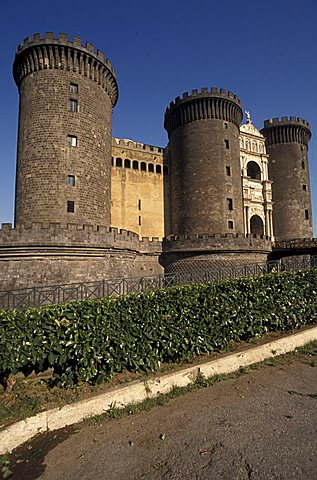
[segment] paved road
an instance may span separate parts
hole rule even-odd
[[[167,405],[155,407],[150,411],[115,419],[104,420],[95,425],[84,426],[75,431],[61,431],[35,440],[30,446],[19,449],[11,459],[18,462],[13,469],[15,479],[76,480],[200,479],[216,480],[249,479],[253,480],[270,479],[317,479],[317,357],[302,355],[298,357],[288,357],[276,366],[267,366],[238,377],[225,380],[211,387],[205,388],[172,400]]]

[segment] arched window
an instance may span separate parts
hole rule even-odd
[[[260,216],[256,215],[253,215],[250,220],[250,228],[251,234],[262,235],[264,235],[264,227],[263,222]]]
[[[134,160],[132,164],[133,168],[133,169],[138,170],[139,168],[139,166],[138,161]]]
[[[129,159],[125,159],[124,163],[124,167],[130,169],[131,167],[131,161]]]
[[[250,150],[250,141],[248,140],[246,140],[245,144],[245,148],[248,150]]]
[[[116,158],[116,167],[122,167],[122,159],[120,158]]]
[[[249,161],[247,165],[247,176],[253,179],[261,180],[261,171],[259,166],[256,162],[252,161]]]
[[[257,152],[258,151],[257,146],[257,144],[254,140],[252,143],[252,151]]]
[[[162,172],[161,165],[156,165],[156,173],[157,173],[161,174]]]
[[[154,165],[151,163],[149,163],[148,166],[148,171],[153,173],[154,171]]]
[[[263,153],[263,145],[261,142],[259,145],[259,152],[262,153]]]
[[[147,170],[146,165],[146,163],[145,162],[141,162],[141,171],[146,171]]]

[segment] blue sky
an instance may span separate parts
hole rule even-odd
[[[113,115],[113,135],[161,146],[166,146],[167,136],[163,126],[164,111],[169,102],[186,91],[204,86],[230,89],[241,98],[244,110],[250,110],[253,122],[260,129],[267,118],[293,115],[305,118],[310,122],[313,134],[309,154],[315,233],[317,237],[317,102],[316,98],[317,74],[317,0],[242,0],[189,2],[185,0],[133,0],[102,1],[98,0],[69,2],[57,0],[50,2],[40,1],[0,0],[0,21],[1,61],[0,92],[1,96],[0,125],[1,138],[0,149],[0,222],[13,221],[13,215],[18,105],[18,93],[12,77],[12,64],[17,45],[26,37],[38,32],[52,31],[76,35],[92,43],[110,58],[117,73],[119,88],[119,101]]]

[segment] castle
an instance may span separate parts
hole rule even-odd
[[[193,268],[208,269],[220,263],[248,263],[266,259],[272,254],[273,242],[313,237],[308,162],[308,145],[311,134],[308,122],[298,117],[265,120],[262,131],[255,129],[248,111],[246,124],[241,126],[243,112],[240,99],[230,91],[204,88],[177,97],[166,109],[164,125],[170,139],[166,148],[147,145],[127,139],[112,138],[112,112],[118,100],[118,84],[113,66],[100,50],[76,37],[70,40],[66,34],[46,33],[43,39],[39,33],[25,39],[18,47],[13,66],[13,73],[20,97],[15,206],[15,225],[3,224],[0,233],[0,289],[84,281],[113,277],[134,277]]]

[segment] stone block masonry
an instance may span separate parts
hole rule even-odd
[[[122,278],[161,274],[163,270],[159,262],[162,246],[159,240],[144,238],[140,241],[137,234],[123,230],[100,228],[98,230],[91,225],[81,225],[71,224],[64,226],[57,224],[49,224],[45,225],[38,223],[29,228],[19,227],[12,229],[10,224],[5,224],[0,231],[0,290],[4,290],[45,285],[53,285],[100,280],[104,278]]]
[[[309,238],[313,236],[312,214],[309,175],[308,152],[308,145],[311,135],[309,123],[301,118],[295,117],[282,117],[281,119],[275,118],[265,121],[263,130],[261,132],[266,138],[267,151],[269,155],[269,174],[273,181],[272,190],[274,206],[273,211],[273,223],[276,240],[291,240],[297,238]]]
[[[244,233],[243,220],[242,195],[239,145],[239,126],[242,119],[242,111],[239,98],[223,89],[218,90],[213,87],[210,91],[204,87],[199,93],[196,89],[190,94],[184,94],[181,100],[179,96],[167,109],[165,115],[165,127],[168,132],[169,138],[170,179],[171,191],[171,229],[173,234],[178,235],[188,234],[225,233],[231,230],[235,233]],[[227,165],[231,170],[230,179],[226,174]]]

